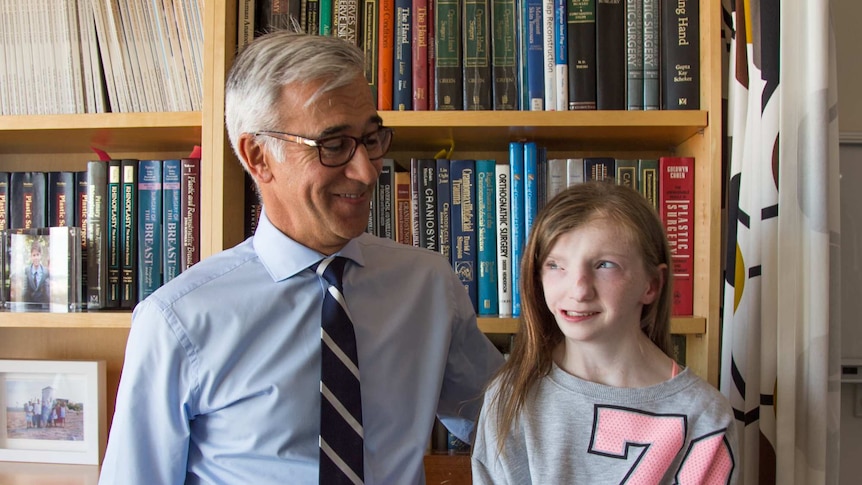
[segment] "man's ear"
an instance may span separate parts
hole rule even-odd
[[[258,184],[268,182],[273,177],[269,165],[269,161],[268,152],[253,134],[244,133],[240,135],[237,145],[239,155],[243,160],[251,176],[256,180]]]

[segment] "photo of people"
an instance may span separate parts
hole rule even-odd
[[[6,439],[22,439],[76,441],[84,441],[84,422],[85,412],[84,403],[87,386],[85,376],[72,374],[30,374],[23,376],[7,375],[5,381],[6,405]]]
[[[75,309],[80,301],[80,255],[74,251],[80,248],[80,229],[65,227],[25,229],[13,230],[8,236],[8,262],[6,266],[9,280],[9,292],[7,306],[11,311],[52,311],[63,312]]]
[[[10,301],[13,305],[13,309],[42,310],[47,310],[50,302],[50,278],[50,246],[48,240],[45,236],[28,235],[13,235],[10,240],[11,248],[11,262],[10,266],[11,278],[11,286]]]

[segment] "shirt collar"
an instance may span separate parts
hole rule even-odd
[[[274,281],[280,281],[292,277],[325,257],[322,253],[307,247],[297,242],[283,233],[270,222],[264,210],[262,210],[253,240],[253,247],[263,265]],[[368,236],[364,234],[346,243],[348,244],[335,254],[345,257],[364,267],[364,259],[359,239]]]

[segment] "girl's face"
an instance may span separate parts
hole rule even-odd
[[[626,233],[607,221],[592,220],[558,238],[542,266],[541,279],[547,305],[569,344],[589,343],[613,345],[640,334],[640,320],[643,306],[651,303],[659,296],[660,280],[649,275],[637,247]]]

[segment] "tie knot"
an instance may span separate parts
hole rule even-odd
[[[328,256],[311,267],[312,269],[330,285],[335,287],[340,291],[342,291],[342,281],[343,273],[347,260],[348,259],[340,256]]]

